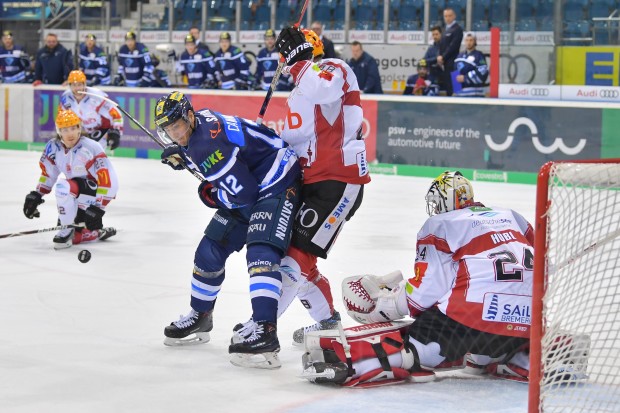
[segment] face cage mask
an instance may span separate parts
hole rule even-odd
[[[426,202],[426,210],[428,215],[431,216],[446,212],[448,212],[447,202],[447,198],[442,196],[442,195],[437,182],[434,182],[428,192],[425,198]]]
[[[158,126],[156,130],[159,138],[161,142],[165,144],[165,145],[176,144],[176,143],[169,135],[165,130],[165,126],[164,127]],[[185,122],[187,126],[187,128],[184,133],[189,129],[193,129],[187,115],[185,115],[181,117]]]

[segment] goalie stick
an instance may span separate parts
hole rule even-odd
[[[285,61],[281,55],[279,63],[273,78],[266,96],[264,100],[255,123],[261,125],[269,103],[277,85],[279,79],[283,70]],[[299,28],[300,25],[308,5],[308,0],[304,0],[304,2],[297,21],[294,25],[293,28]]]
[[[93,93],[84,91],[80,91],[79,93],[95,97],[103,100],[108,102],[112,104],[138,126],[148,137],[159,145],[163,150],[167,147],[161,140],[157,138],[147,129],[118,104],[118,103],[107,97],[103,96]],[[193,175],[200,181],[205,181],[204,177],[203,177],[195,170],[190,167],[184,163],[182,163],[183,167]]]
[[[83,225],[68,224],[70,225],[63,225],[49,228],[33,230],[11,233],[0,235],[0,239],[5,238],[9,238],[26,235],[35,234],[60,230],[72,228],[82,228],[85,226]]]

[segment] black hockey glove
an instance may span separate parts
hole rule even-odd
[[[77,184],[78,188],[78,195],[96,196],[98,185],[96,181],[90,179],[82,178],[71,178]]]
[[[215,202],[213,197],[217,194],[217,189],[211,183],[207,181],[203,181],[199,186],[198,191],[199,196],[201,200],[207,207],[214,208],[219,208]]]
[[[280,54],[284,57],[287,66],[293,65],[294,63],[305,60],[312,60],[313,54],[313,46],[306,39],[304,34],[297,28],[291,27],[282,29],[276,41],[276,48]]]
[[[94,205],[90,205],[85,211],[85,220],[84,218],[86,228],[90,230],[98,230],[103,228],[102,218],[105,213],[104,210]]]
[[[161,158],[161,162],[168,165],[176,170],[180,170],[185,169],[189,162],[182,149],[179,145],[174,144],[166,147],[162,153]]]
[[[25,216],[29,219],[35,218],[39,218],[40,214],[37,208],[39,205],[45,202],[42,198],[42,194],[36,191],[32,191],[26,196],[24,205],[23,210]]]
[[[112,150],[117,149],[120,144],[120,131],[116,129],[109,129],[107,133],[107,146]]]

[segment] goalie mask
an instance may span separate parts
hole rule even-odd
[[[431,216],[463,208],[473,204],[474,200],[474,194],[472,184],[458,171],[446,171],[436,178],[432,183],[427,193],[425,198],[427,205],[427,214]]]
[[[193,129],[194,126],[189,117],[189,111],[194,111],[192,106],[187,97],[181,92],[175,91],[166,96],[159,99],[156,104],[155,109],[155,123],[157,127],[158,136],[165,142],[177,142],[178,136],[181,132],[186,133],[188,128]],[[182,119],[186,122],[186,127],[176,122]]]

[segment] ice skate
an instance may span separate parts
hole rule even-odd
[[[239,323],[234,326],[233,331],[233,335],[231,339],[231,344],[241,343],[242,342],[253,333],[256,327],[257,323],[256,324],[251,317],[247,322],[243,323]]]
[[[98,239],[99,241],[103,241],[108,239],[116,235],[117,231],[114,227],[106,227],[99,230]]]
[[[229,352],[231,355],[231,364],[242,367],[269,369],[273,369],[281,367],[281,363],[277,354],[280,349],[279,342],[277,336],[277,328],[275,323],[263,321],[256,322],[253,330],[250,335],[244,338],[241,342],[229,345]]]
[[[342,362],[336,362],[332,363],[317,361],[312,361],[310,357],[310,353],[306,353],[302,356],[303,370],[300,377],[308,380],[311,382],[320,384],[323,383],[330,383],[343,384],[347,379],[349,375],[349,370],[347,365]]]
[[[341,319],[340,314],[336,311],[334,311],[333,315],[329,318],[318,322],[312,325],[307,327],[303,327],[299,329],[294,331],[293,336],[293,344],[297,346],[303,346],[306,334],[312,331],[329,330],[333,330],[338,329],[338,323]]]
[[[212,311],[204,313],[196,311],[192,309],[188,315],[180,317],[178,321],[173,322],[165,328],[164,332],[165,336],[164,344],[168,346],[180,346],[200,344],[210,342],[210,337],[209,332],[213,329]]]
[[[53,245],[55,250],[70,248],[73,244],[73,240],[75,229],[70,228],[68,229],[64,229],[60,231],[54,236],[53,241]]]

